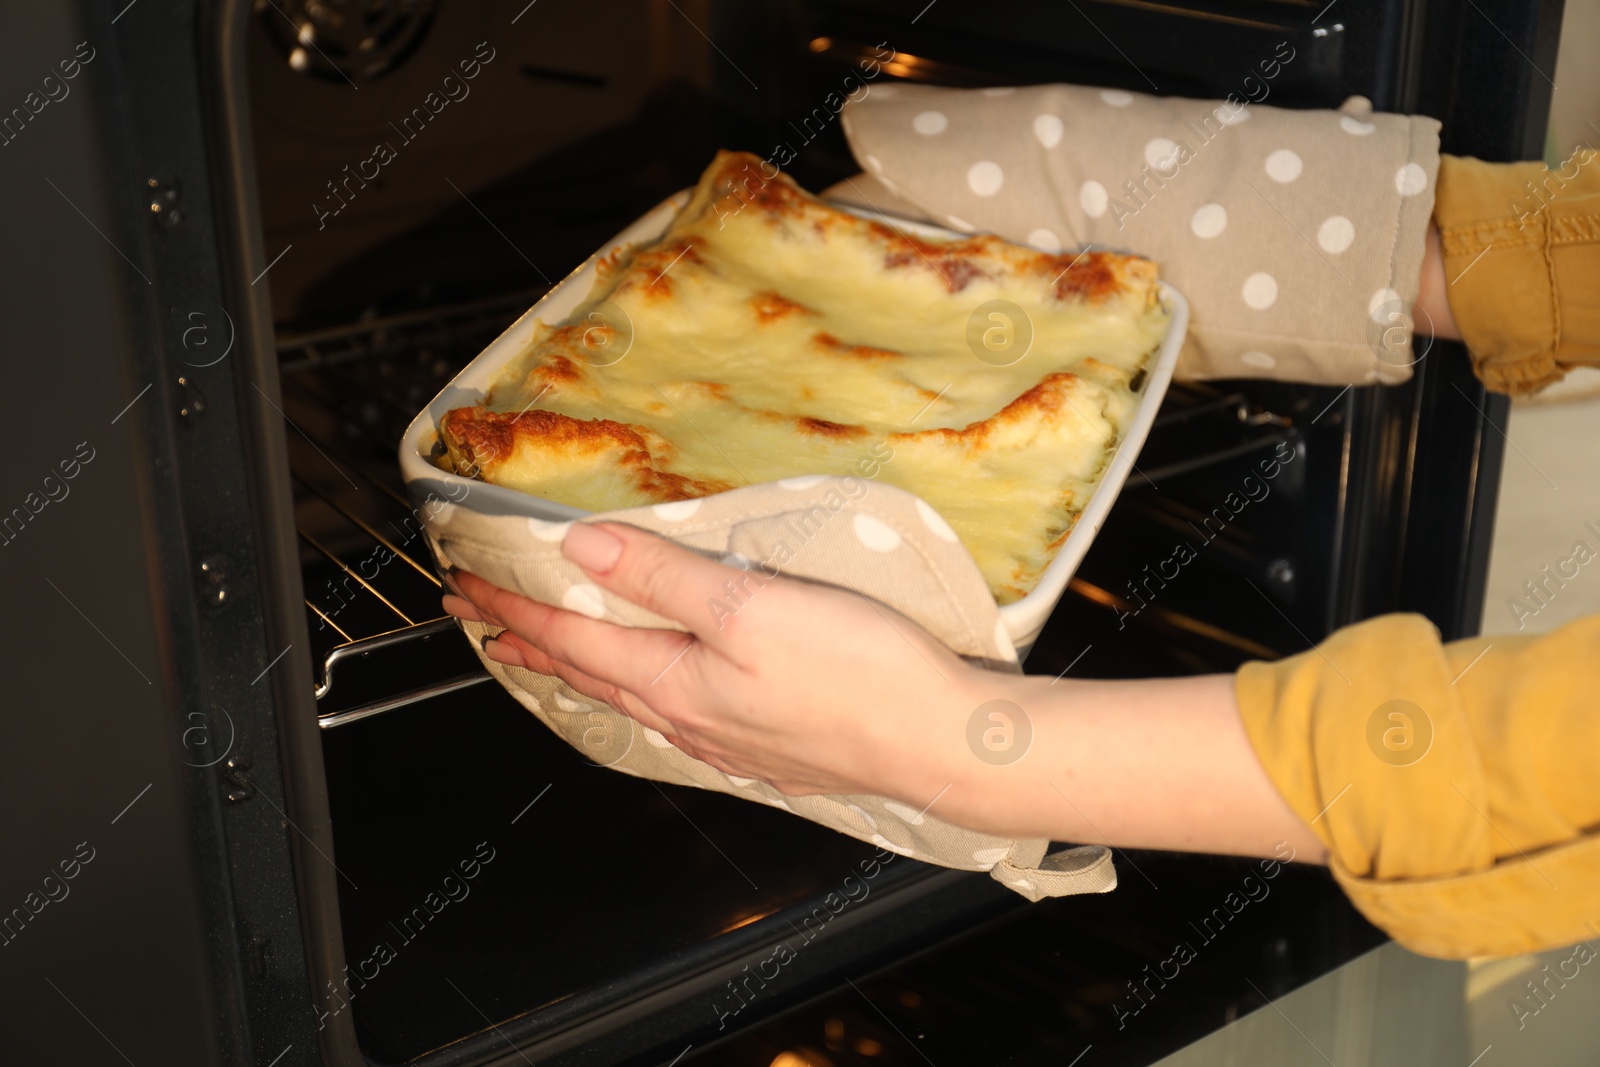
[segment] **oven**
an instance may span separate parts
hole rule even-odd
[[[1143,970],[1248,871],[1241,860],[1120,852],[1118,891],[1028,905],[984,877],[922,866],[762,806],[610,773],[560,744],[493,683],[438,606],[439,585],[393,461],[401,429],[463,363],[608,236],[696,176],[717,147],[798,149],[791,173],[815,190],[856,172],[836,124],[804,122],[854,63],[888,44],[887,77],[971,87],[1057,80],[1219,97],[1285,38],[1307,59],[1284,69],[1273,104],[1334,107],[1348,94],[1442,118],[1445,150],[1500,160],[1539,154],[1561,3],[1483,13],[1436,0],[1007,0],[605,0],[124,0],[30,7],[4,37],[0,175],[7,198],[4,384],[14,427],[0,505],[0,576],[8,609],[0,1044],[19,1062],[305,1065],[780,1065],[1070,1063],[1147,1064],[1382,942],[1320,871],[1294,869],[1133,1026],[1121,1024]],[[1174,386],[1132,480],[1025,666],[1029,672],[1112,677],[1216,671],[1300,651],[1335,627],[1387,610],[1421,611],[1452,638],[1477,629],[1508,404],[1481,391],[1459,350],[1437,343],[1406,386],[1338,389],[1243,381]],[[1134,582],[1267,455],[1294,455],[1270,497],[1230,524],[1160,597],[1135,603]]]

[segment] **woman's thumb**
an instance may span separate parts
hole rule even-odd
[[[679,622],[698,637],[715,637],[719,632],[707,604],[722,595],[723,583],[738,572],[647,532],[617,523],[574,523],[562,542],[562,554],[585,571],[596,584],[661,616]]]

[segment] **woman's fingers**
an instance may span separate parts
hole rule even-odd
[[[585,673],[570,664],[555,660],[508,629],[484,644],[485,655],[499,663],[521,667],[562,680],[578,693],[603,702],[671,739],[674,735],[674,726],[634,694]]]
[[[474,605],[464,597],[452,593],[443,595],[441,604],[447,614],[469,622],[480,622],[484,621],[482,616]]]
[[[686,655],[696,638],[676,631],[622,627],[543,604],[510,591],[501,589],[474,575],[463,572],[456,579],[465,596],[481,612],[490,615],[551,660],[566,664],[599,681],[636,694],[646,694],[665,673],[667,668]]]
[[[572,665],[553,658],[544,651],[520,638],[512,630],[506,630],[485,645],[485,652],[494,660],[559,678],[580,694],[599,700],[624,713],[642,725],[654,729],[687,754],[727,773],[748,777],[760,776],[727,762],[720,754],[707,751],[677,730],[677,725],[664,718],[635,694],[584,673]]]

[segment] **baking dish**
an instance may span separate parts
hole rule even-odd
[[[435,447],[439,420],[451,409],[481,403],[500,370],[527,347],[537,322],[560,323],[589,296],[595,280],[597,261],[624,246],[649,242],[662,234],[691,195],[687,189],[666,200],[625,229],[561,281],[465,367],[412,421],[399,446],[400,468],[418,515],[425,522],[443,501],[486,513],[519,515],[557,522],[582,518],[590,512],[521,492],[466,478],[437,468],[429,458]],[[1164,282],[1159,283],[1160,300],[1171,315],[1168,329],[1146,369],[1138,401],[1122,439],[1074,527],[1032,591],[1018,601],[998,608],[1007,632],[1022,656],[1031,647],[1099,530],[1134,465],[1170,381],[1186,331],[1189,307],[1182,294]],[[965,235],[934,226],[847,206],[852,213],[930,240],[956,240]]]

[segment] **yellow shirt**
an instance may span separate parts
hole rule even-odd
[[[1434,627],[1420,616],[1394,614],[1344,629],[1313,650],[1277,662],[1246,664],[1236,676],[1236,694],[1251,742],[1281,794],[1327,845],[1333,874],[1358,909],[1397,941],[1420,954],[1445,957],[1516,954],[1600,937],[1600,668],[1600,615],[1581,619],[1545,636],[1478,638],[1442,645]]]
[[[1490,390],[1526,394],[1560,379],[1572,366],[1600,364],[1600,152],[1583,144],[1553,170],[1535,162],[1498,164],[1442,155],[1433,218],[1439,228],[1452,314],[1472,356],[1475,371]]]

